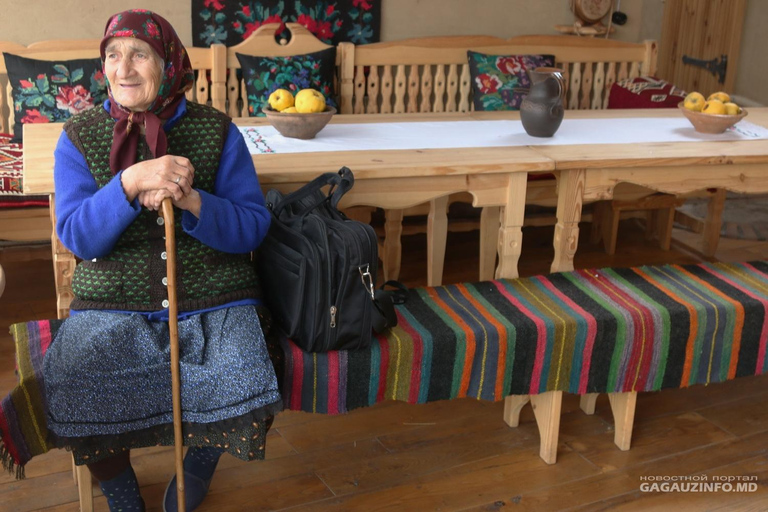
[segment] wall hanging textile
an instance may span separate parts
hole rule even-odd
[[[357,44],[377,42],[380,38],[381,0],[294,0],[263,0],[259,1],[239,0],[192,0],[192,29],[194,46],[207,47],[215,43],[233,46],[243,41],[260,26],[266,23],[287,22],[296,22],[304,26],[323,42],[334,45],[347,41]]]

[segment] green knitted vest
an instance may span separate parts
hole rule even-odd
[[[143,209],[138,217],[123,233],[111,254],[96,261],[82,261],[75,269],[72,286],[75,297],[71,309],[105,309],[147,311],[157,311],[167,307],[166,262],[163,218],[158,213]],[[177,251],[177,294],[179,311],[191,311],[217,306],[231,301],[260,297],[257,275],[248,255],[235,255],[214,250],[183,231],[181,227],[182,212],[177,209],[174,216]],[[195,170],[194,187],[212,193],[221,155],[231,120],[215,109],[190,102],[187,106],[187,113],[168,134],[168,154],[183,155],[191,161]],[[103,108],[94,108],[72,118],[64,126],[67,135],[83,155],[99,187],[105,186],[113,177],[108,163],[113,136],[114,121]],[[139,161],[151,158],[151,154],[143,140],[139,148]]]

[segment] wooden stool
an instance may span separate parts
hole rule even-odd
[[[675,208],[683,204],[685,199],[677,196],[663,193],[656,193],[637,200],[622,201],[620,200],[602,201],[595,204],[595,210],[592,223],[591,238],[592,243],[598,243],[602,238],[607,255],[611,255],[615,253],[619,222],[622,212],[627,211],[646,210],[646,239],[656,238],[662,250],[669,250],[670,247]]]

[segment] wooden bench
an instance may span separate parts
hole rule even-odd
[[[467,55],[467,50],[496,55],[546,54],[555,56],[556,66],[564,69],[567,83],[566,109],[603,109],[607,107],[610,88],[617,80],[656,73],[657,46],[655,42],[632,43],[596,38],[581,38],[569,36],[523,36],[504,39],[487,36],[452,36],[448,37],[426,37],[356,46],[350,43],[339,43],[342,58],[340,72],[342,113],[368,113],[395,114],[425,112],[463,112],[473,110],[471,79]],[[438,198],[429,204],[403,210],[387,210],[386,215],[383,258],[385,279],[397,278],[399,272],[403,215],[428,215],[427,235],[430,252],[428,264],[428,284],[437,286],[441,281],[448,223],[446,213],[449,202],[471,200],[466,196]],[[499,217],[498,208],[486,208],[481,212],[480,229],[480,280],[493,278]],[[550,179],[530,181],[526,203],[553,207],[556,203],[556,182]],[[626,201],[648,195],[652,192],[635,186],[627,198],[617,197]]]
[[[713,263],[576,270],[543,276],[412,289],[405,304],[398,306],[398,326],[374,339],[372,347],[354,352],[304,353],[288,340],[283,341],[285,371],[282,391],[286,409],[336,414],[390,399],[418,403],[466,397],[495,401],[505,400],[504,421],[511,426],[518,426],[520,409],[531,400],[541,437],[540,455],[548,464],[556,461],[560,404],[563,392],[581,395],[581,409],[592,415],[597,394],[608,393],[615,422],[615,444],[624,451],[630,448],[637,392],[715,383],[768,371],[768,261],[748,263]]]
[[[522,406],[531,401],[541,438],[540,455],[549,465],[556,462],[562,393],[580,394],[582,410],[592,415],[598,392],[608,394],[615,423],[614,443],[622,450],[630,449],[637,392],[710,384],[768,372],[767,344],[768,340],[768,261],[747,263],[650,266],[625,269],[586,269],[543,276],[412,289],[405,304],[397,307],[399,326],[373,338],[371,347],[351,352],[305,353],[284,337],[276,354],[282,362],[281,389],[286,409],[313,413],[338,414],[387,400],[400,400],[415,404],[467,397],[492,401],[505,400],[503,420],[511,427],[518,427]],[[31,394],[37,393],[34,378],[58,321],[41,320],[13,326],[19,364]],[[3,432],[4,449],[19,454],[40,439],[17,431]],[[90,498],[88,471],[81,466],[81,499]],[[7,418],[18,408],[11,400],[1,403]]]

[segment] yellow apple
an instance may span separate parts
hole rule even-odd
[[[295,107],[299,113],[316,113],[323,112],[326,107],[325,97],[316,89],[301,89],[296,95],[295,100]]]
[[[274,110],[278,111],[282,111],[293,106],[294,104],[294,97],[291,92],[285,89],[278,89],[271,93],[268,99],[269,106]]]
[[[296,113],[298,112],[295,106],[293,106],[282,110],[281,112],[284,113]]]
[[[707,101],[704,105],[702,109],[702,113],[709,114],[717,114],[719,115],[726,114],[725,106],[722,101],[716,99],[712,99]]]
[[[731,115],[737,115],[741,112],[741,108],[735,103],[731,102],[726,102],[724,105],[726,112],[726,114]]]
[[[726,103],[730,102],[730,97],[727,93],[720,91],[708,95],[710,96],[707,97],[707,101],[709,101],[713,99],[716,99],[720,101],[725,104]]]
[[[695,91],[690,93],[685,97],[684,102],[684,107],[689,110],[696,111],[698,112],[702,110],[705,100],[704,96],[700,93]]]

